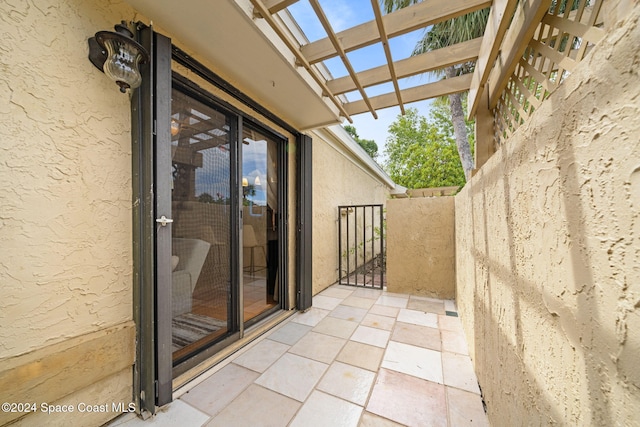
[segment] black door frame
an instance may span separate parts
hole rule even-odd
[[[155,235],[156,218],[154,185],[155,181],[154,146],[157,142],[156,137],[164,138],[163,131],[156,129],[156,114],[163,114],[162,109],[156,110],[155,99],[167,97],[167,93],[162,93],[166,86],[159,82],[166,79],[166,71],[170,72],[170,62],[166,62],[167,54],[166,50],[171,41],[143,24],[138,24],[136,37],[150,54],[150,62],[142,67],[143,84],[131,93],[132,161],[132,223],[133,243],[132,247],[133,263],[133,317],[136,324],[136,358],[134,368],[134,400],[138,412],[148,412],[154,415],[158,403],[166,400],[166,384],[161,392],[158,385],[167,379],[157,372],[157,368],[163,359],[158,360],[158,349],[165,337],[156,335],[157,327],[157,307],[163,307],[167,300],[160,300],[158,306],[155,284],[156,280]],[[166,274],[161,269],[159,275]]]
[[[312,139],[306,135],[299,135],[297,139],[297,176],[298,180],[297,191],[297,214],[298,218],[297,235],[297,278],[296,303],[299,310],[304,311],[312,306],[312,221],[313,215],[312,192]]]
[[[156,396],[156,405],[161,406],[172,401],[172,377],[171,372],[164,368],[172,363],[172,354],[171,315],[172,311],[171,278],[172,274],[171,267],[172,223],[160,222],[163,218],[172,218],[171,193],[171,179],[170,174],[160,172],[171,170],[171,135],[170,130],[171,102],[158,102],[158,100],[171,99],[171,60],[170,56],[171,40],[154,32],[156,43],[156,57],[154,63],[155,74],[154,99],[153,105],[155,112],[154,116],[155,142],[154,146],[155,158],[154,178],[155,214],[155,233],[156,311],[156,323],[155,327],[156,341],[156,375],[157,387]]]

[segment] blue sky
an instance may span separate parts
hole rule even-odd
[[[374,14],[370,0],[319,0],[320,5],[336,33],[359,24],[375,19]],[[380,157],[379,161],[384,158],[384,147],[388,134],[387,129],[400,113],[400,107],[393,107],[377,111],[378,119],[374,119],[371,113],[364,113],[352,116],[353,124],[361,138],[375,140],[379,148]],[[314,41],[326,37],[326,33],[307,0],[300,0],[288,8],[310,41]],[[348,58],[356,72],[386,64],[386,60],[382,44],[377,44],[362,49],[347,53]],[[423,29],[390,39],[389,44],[394,62],[409,57],[418,40],[423,36]],[[433,76],[425,75],[420,75],[399,80],[400,89],[421,85],[434,80]],[[333,76],[337,78],[349,74],[339,58],[333,58],[324,62]],[[390,83],[365,89],[369,97],[393,91],[393,85]],[[430,101],[423,101],[406,105],[405,109],[411,107],[417,108],[421,115],[428,115]],[[361,100],[361,96],[357,91],[346,94],[349,101]]]
[[[202,150],[203,160],[203,167],[196,168],[196,196],[208,193],[216,199],[220,197],[225,198],[230,196],[230,189],[231,159],[228,151],[212,148]],[[255,193],[247,197],[259,205],[266,205],[267,161],[267,143],[263,140],[258,140],[248,145],[242,144],[242,175],[254,189]],[[260,184],[256,184],[256,177],[259,177]]]

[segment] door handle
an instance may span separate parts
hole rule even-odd
[[[160,216],[162,217],[156,219],[156,222],[161,224],[162,227],[165,227],[167,224],[172,223],[173,223],[173,219],[168,218],[164,215]]]

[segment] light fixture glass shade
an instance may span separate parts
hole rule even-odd
[[[254,183],[256,186],[260,186],[261,184],[260,177],[258,176],[256,176]]]
[[[176,120],[175,119],[171,119],[171,125],[170,129],[172,137],[173,136],[175,136],[179,134],[181,129],[180,123]]]
[[[137,47],[116,38],[110,38],[104,41],[104,45],[107,50],[107,58],[103,66],[103,69],[106,75],[118,84],[120,91],[124,93],[127,88],[135,88],[139,87],[142,81],[142,77],[139,68],[140,63],[143,57],[142,53]]]
[[[118,84],[121,92],[125,93],[127,88],[138,88],[142,82],[142,76],[140,70],[140,65],[148,61],[149,56],[144,47],[134,40],[132,32],[126,26],[125,21],[115,26],[116,32],[106,31],[101,31],[95,34],[95,40],[106,52],[106,58],[102,67],[105,74],[111,79]]]
[[[248,185],[248,179],[244,177],[242,179],[242,186],[244,187],[248,187],[249,183]]]

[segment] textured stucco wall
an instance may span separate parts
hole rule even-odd
[[[0,247],[4,248],[0,268],[0,358],[13,356],[78,335],[132,319],[131,199],[130,113],[128,96],[119,93],[116,86],[87,60],[87,38],[98,30],[112,28],[114,23],[135,17],[131,10],[114,2],[60,1],[0,2],[1,35],[0,40],[0,146]]]
[[[338,206],[343,205],[370,204],[385,204],[389,195],[389,188],[355,161],[345,150],[340,148],[337,142],[331,141],[327,134],[313,133],[313,140],[313,179],[313,294],[320,292],[338,280]]]
[[[640,370],[637,363],[640,352],[640,81],[640,25],[640,7],[636,1],[635,11],[625,22],[614,27],[570,77],[514,136],[495,154],[456,198],[457,300],[478,377],[488,408],[489,418],[494,425],[637,425],[640,408]]]
[[[39,0],[0,2],[0,214],[0,245],[3,254],[0,260],[0,371],[4,360],[17,357],[90,332],[110,330],[115,325],[130,324],[132,317],[131,147],[129,97],[118,92],[117,87],[87,60],[87,38],[99,30],[110,29],[121,20],[136,17],[131,9],[119,2]],[[95,389],[106,390],[100,396],[108,401],[131,401],[131,368],[74,395],[80,402],[97,395]],[[84,422],[81,415],[75,414],[74,423],[100,424],[114,415],[92,414]],[[39,424],[28,416],[23,422],[27,425]],[[47,421],[65,424],[65,416]],[[105,385],[114,381],[121,385],[115,388]],[[30,370],[28,377],[40,375]],[[65,390],[59,390],[58,396],[65,396]]]
[[[393,199],[387,202],[387,291],[447,299],[454,299],[456,278],[455,271],[455,219],[454,211],[455,201],[453,197],[440,197]]]

